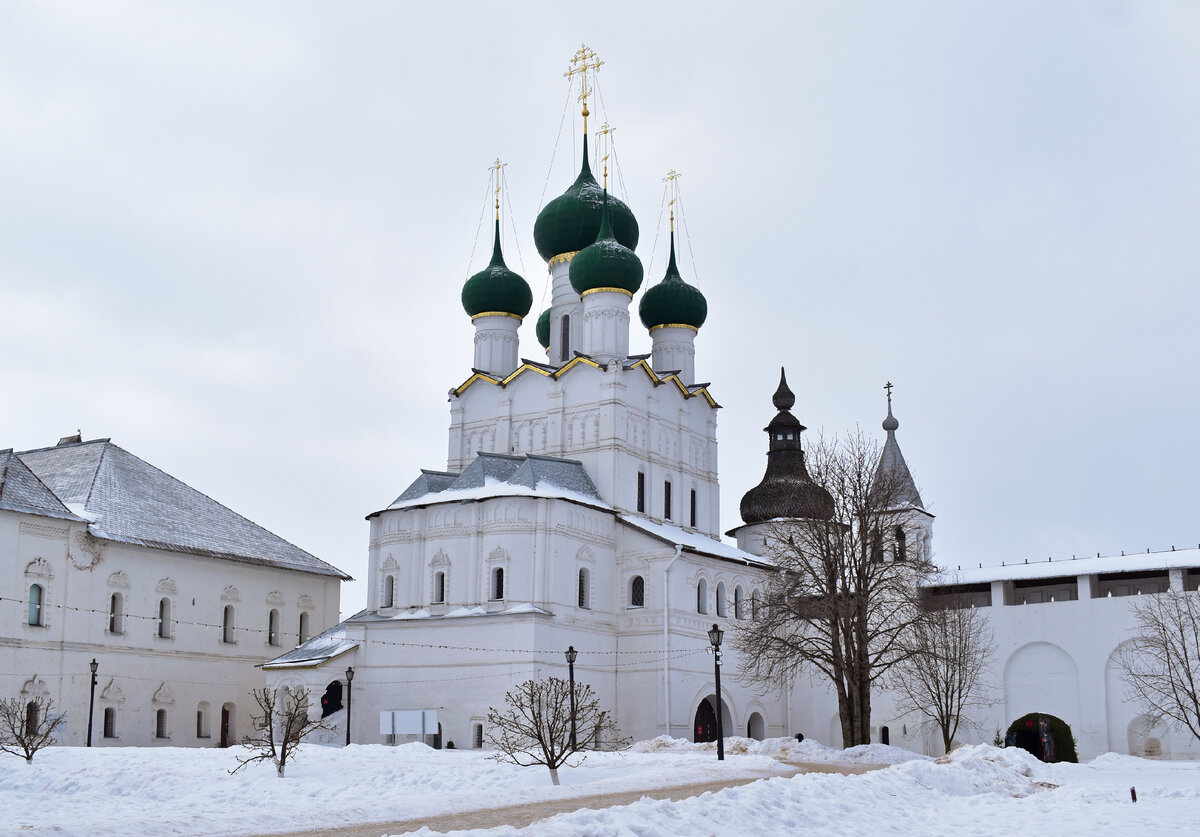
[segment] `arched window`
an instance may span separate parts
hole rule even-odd
[[[907,556],[906,551],[906,536],[903,527],[897,526],[894,531],[895,547],[895,561],[900,562],[905,561]]]
[[[109,739],[114,739],[117,737],[116,716],[116,708],[111,706],[104,709],[103,722],[103,737]]]
[[[645,583],[642,576],[638,575],[631,578],[630,585],[629,606],[639,608],[645,606]]]
[[[28,624],[34,626],[43,626],[43,622],[44,588],[39,584],[32,584],[29,591]]]
[[[585,568],[581,568],[578,573],[578,589],[577,591],[578,607],[586,609],[590,609],[590,575],[589,570]]]
[[[223,616],[222,635],[222,642],[231,644],[235,642],[235,614],[233,605],[225,605]]]
[[[155,738],[160,739],[165,739],[168,737],[167,732],[167,709],[158,709],[156,712],[156,717]]]
[[[35,735],[38,728],[39,721],[38,712],[38,704],[34,701],[30,701],[26,706],[25,729],[25,736],[30,737]]]
[[[708,614],[708,588],[707,581],[702,578],[698,581],[697,590],[697,612],[701,614]]]
[[[564,315],[561,319],[560,344],[560,362],[566,363],[571,357],[570,338],[570,315]]]
[[[308,640],[310,633],[310,617],[308,611],[301,611],[299,621],[299,631],[298,638],[300,645]]]
[[[278,609],[271,609],[268,618],[268,645],[277,646],[280,644],[280,614]]]
[[[164,597],[159,601],[157,628],[157,635],[161,638],[171,638],[171,603],[169,598]]]
[[[118,592],[114,592],[110,598],[109,625],[109,634],[124,634],[124,612],[123,595]]]
[[[720,581],[716,588],[716,615],[720,617],[726,616],[726,604],[725,600],[726,590],[724,583]]]
[[[384,577],[384,587],[382,601],[382,608],[390,608],[394,607],[394,588],[395,580],[393,575],[390,574]]]
[[[434,580],[433,603],[443,603],[446,601],[445,580],[445,571],[439,571],[435,573]]]
[[[482,749],[484,741],[483,736],[483,723],[473,723],[472,740],[472,746],[476,749]]]
[[[504,567],[497,567],[493,570],[492,579],[492,600],[503,600],[505,591]]]
[[[734,595],[734,617],[740,620],[745,618],[745,607],[743,590],[740,586],[735,586]]]

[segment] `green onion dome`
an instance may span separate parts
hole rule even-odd
[[[646,291],[639,304],[639,316],[644,326],[649,329],[664,325],[687,325],[698,329],[704,324],[707,314],[707,302],[702,292],[682,279],[677,269],[674,243],[674,234],[672,230],[669,262],[664,279]]]
[[[627,291],[631,296],[640,288],[643,277],[643,266],[633,251],[615,238],[608,203],[604,202],[602,206],[602,218],[598,235],[593,242],[579,251],[570,262],[569,277],[574,291],[581,295],[591,290],[612,288]]]
[[[502,254],[500,240],[500,227],[498,218],[495,227],[495,240],[492,260],[486,268],[470,277],[462,288],[461,300],[464,308],[471,317],[486,313],[500,313],[522,318],[527,314],[532,306],[532,295],[529,285],[521,276],[506,267]]]
[[[550,346],[550,321],[552,310],[547,308],[539,317],[536,323],[536,337],[539,345],[544,349],[548,350]]]
[[[585,134],[583,148],[583,164],[577,179],[563,194],[549,202],[538,215],[534,227],[535,245],[544,260],[549,261],[560,255],[574,253],[581,250],[596,240],[600,226],[605,193],[592,174],[588,161],[587,138]],[[636,248],[639,238],[638,225],[630,209],[617,198],[608,197],[615,239],[630,249]]]

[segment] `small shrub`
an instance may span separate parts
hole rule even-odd
[[[1051,736],[1053,740],[1054,750],[1051,762],[1078,762],[1075,739],[1068,724],[1057,717],[1047,713],[1033,712],[1016,719],[1008,728],[1005,741],[1026,750],[1045,762],[1039,731],[1039,722],[1043,719],[1049,722]]]
[[[456,745],[455,745],[453,740],[449,740],[446,745],[446,749],[456,749]]]

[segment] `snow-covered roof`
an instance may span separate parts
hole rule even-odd
[[[347,639],[345,627],[346,622],[342,622],[303,643],[292,650],[262,665],[263,669],[277,670],[295,668],[312,668],[320,665],[358,647],[360,642]]]
[[[665,543],[681,545],[685,551],[765,568],[774,566],[769,559],[749,553],[699,532],[687,530],[669,523],[660,523],[635,515],[622,513],[617,515],[618,519],[625,524]]]
[[[974,584],[994,581],[1029,580],[1067,576],[1133,572],[1165,571],[1176,568],[1200,568],[1200,548],[1096,557],[1083,557],[1023,563],[945,569],[937,584]]]
[[[580,461],[530,454],[516,456],[482,452],[458,475],[423,470],[421,474],[386,510],[401,509],[440,503],[475,501],[505,496],[521,496],[569,500],[604,509],[612,508],[604,502]],[[369,518],[382,512],[374,512]]]
[[[106,439],[64,444],[15,454],[70,513],[89,521],[88,532],[97,538],[167,550],[349,579],[348,575],[236,513],[202,493],[149,464]]]
[[[66,507],[53,493],[18,457],[11,449],[0,451],[0,510],[16,511],[67,520],[80,521],[83,519]]]
[[[443,613],[434,613],[429,607],[413,607],[390,614],[381,614],[377,611],[365,610],[347,620],[347,622],[394,622],[455,619],[467,617],[490,617],[531,613],[550,616],[551,612],[531,603],[524,602],[513,604],[501,610],[490,610],[483,605],[463,606],[454,608]]]

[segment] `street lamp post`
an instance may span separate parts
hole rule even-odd
[[[346,669],[347,689],[347,693],[346,708],[347,712],[346,727],[346,745],[348,746],[351,741],[351,711],[352,689],[352,682],[354,675],[354,670],[351,666]]]
[[[94,710],[94,704],[95,690],[97,683],[98,662],[94,657],[89,666],[91,673],[91,681],[89,705],[89,717],[87,731],[87,738],[86,747],[92,747],[92,737]]]
[[[716,710],[716,719],[717,753],[718,760],[724,760],[723,737],[723,727],[722,716],[723,712],[720,679],[721,657],[720,648],[724,632],[714,623],[708,634],[713,649],[714,659]]]
[[[573,753],[577,747],[576,724],[576,700],[575,695],[574,664],[577,658],[578,653],[571,644],[565,653],[569,668],[570,702],[570,736],[569,747]]]

